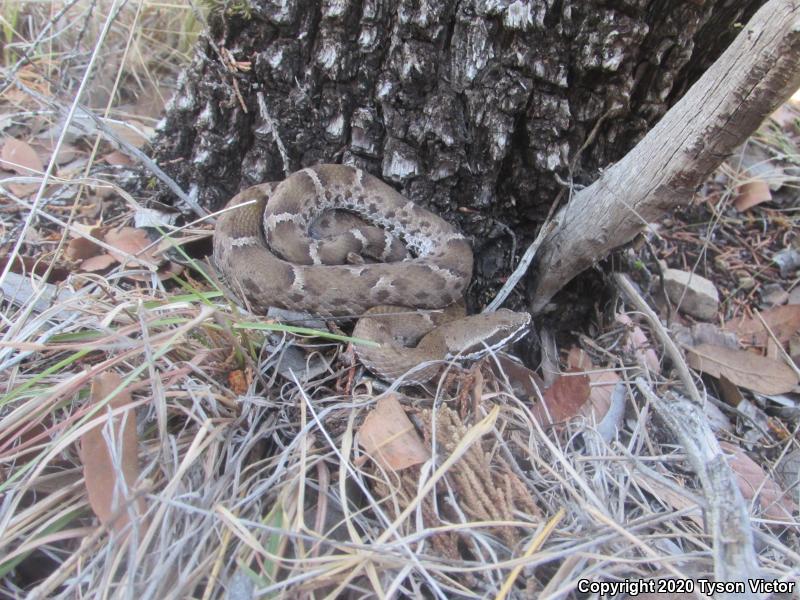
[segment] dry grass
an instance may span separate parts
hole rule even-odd
[[[82,271],[63,257],[71,237],[98,239],[85,223],[130,224],[141,209],[115,178],[126,171],[96,162],[115,147],[96,131],[74,131],[64,123],[88,106],[108,124],[118,121],[151,128],[200,27],[188,4],[90,2],[48,3],[3,1],[3,120],[5,136],[25,138],[52,128],[54,140],[81,149],[78,164],[50,162],[41,173],[4,176],[0,209],[4,284],[31,285],[10,303],[6,286],[0,320],[0,595],[10,597],[183,598],[317,597],[560,598],[574,593],[579,581],[714,577],[713,540],[703,528],[703,492],[685,452],[653,414],[654,406],[636,384],[663,394],[679,385],[672,371],[655,372],[623,345],[627,330],[607,324],[596,340],[583,340],[600,373],[620,377],[613,396],[625,415],[610,431],[586,416],[559,428],[542,427],[530,409],[539,396],[537,385],[495,357],[466,375],[455,370],[427,394],[419,393],[405,404],[434,459],[397,475],[368,459],[355,441],[359,427],[378,399],[379,385],[349,365],[341,343],[258,325],[227,300],[212,278],[185,274],[163,281],[145,266],[132,263],[102,275]],[[131,526],[121,531],[99,524],[88,498],[79,441],[93,426],[102,425],[116,471],[121,472],[123,447],[107,405],[115,394],[93,399],[89,387],[101,373],[116,372],[133,400],[115,412],[136,419],[139,476],[127,495],[145,500],[146,512],[138,515],[135,501],[118,510],[129,513]],[[757,505],[750,507],[761,567],[769,578],[798,577],[797,522],[776,522]],[[209,232],[199,223],[163,237],[178,242]],[[9,189],[12,183],[32,183],[36,189],[27,199]],[[24,277],[16,277],[15,255],[27,257]],[[72,291],[59,296],[47,277]],[[787,452],[795,445],[793,436],[778,445]],[[630,310],[620,302],[608,314]],[[126,493],[122,476],[114,484]]]

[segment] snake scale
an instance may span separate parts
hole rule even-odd
[[[393,380],[412,370],[402,381],[407,384],[427,382],[439,371],[441,364],[417,365],[454,358],[473,359],[525,335],[530,321],[530,314],[506,310],[464,317],[459,303],[472,274],[472,254],[468,241],[443,219],[413,203],[382,181],[352,166],[324,164],[302,169],[278,183],[266,183],[247,188],[231,199],[215,226],[213,256],[223,280],[256,311],[265,312],[270,305],[327,316],[359,316],[353,336],[378,342],[380,347],[355,344],[356,352],[366,367],[384,379]],[[415,309],[446,309],[439,311],[419,311]]]

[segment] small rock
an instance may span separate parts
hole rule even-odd
[[[678,323],[674,323],[671,328],[674,339],[681,345],[691,347],[698,346],[702,344],[710,344],[716,346],[720,346],[732,349],[738,349],[739,345],[738,336],[734,332],[722,330],[713,323],[694,323],[691,327],[687,327]]]
[[[761,301],[762,309],[785,304],[789,301],[789,294],[778,284],[773,283],[764,285],[761,291]]]
[[[676,269],[666,269],[664,273],[664,283],[666,292],[671,302],[677,306],[680,311],[703,320],[711,320],[716,316],[719,305],[719,296],[717,290],[711,281],[699,275]]]
[[[738,286],[743,290],[750,290],[754,288],[756,283],[755,279],[749,276],[743,276],[738,279]]]
[[[782,277],[787,278],[793,275],[796,270],[800,267],[800,251],[794,248],[787,248],[773,255],[772,259],[778,266]]]

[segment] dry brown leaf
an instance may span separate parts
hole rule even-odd
[[[744,398],[740,389],[723,375],[718,378],[719,384],[719,391],[722,400],[730,406],[735,408],[738,407]]]
[[[238,369],[228,373],[228,384],[231,390],[236,394],[240,396],[246,394],[249,387],[244,371]]]
[[[398,471],[424,462],[431,457],[427,448],[400,404],[398,395],[389,393],[378,399],[375,408],[367,417],[358,432],[358,443],[370,457],[377,461],[387,470]]]
[[[580,413],[589,419],[593,419],[594,423],[600,423],[606,415],[612,403],[611,399],[616,385],[620,380],[619,376],[613,371],[594,371],[595,367],[589,354],[582,349],[573,346],[568,353],[567,362],[568,368],[573,371],[585,371],[589,379],[590,390],[588,402],[581,408]]]
[[[767,341],[765,352],[765,356],[774,360],[780,360],[782,355],[782,345],[778,344],[770,337]]]
[[[751,502],[758,493],[758,503],[763,511],[763,516],[769,519],[785,521],[793,521],[792,513],[797,510],[797,506],[772,477],[771,477],[739,447],[727,442],[721,441],[720,446],[724,452],[733,454],[726,459],[735,475],[737,485],[746,500]]]
[[[28,275],[31,273],[40,277],[44,277],[47,273],[50,264],[48,260],[40,260],[36,258],[16,255],[14,256],[10,270],[15,273],[23,275]],[[57,283],[66,280],[70,273],[70,270],[57,266],[51,269],[45,281],[48,283]],[[3,253],[0,257],[0,269],[4,269],[8,261],[8,255]]]
[[[162,265],[158,268],[157,275],[160,281],[164,281],[170,279],[172,276],[177,275],[183,272],[184,266],[170,261]],[[150,281],[151,275],[150,273],[142,273],[134,272],[127,274],[127,277],[136,281]]]
[[[754,206],[772,199],[772,195],[768,183],[760,179],[755,179],[745,183],[738,187],[737,191],[737,195],[732,204],[737,211],[742,212]]]
[[[82,152],[74,146],[68,143],[62,143],[56,156],[55,163],[58,167],[75,160]],[[47,137],[43,138],[39,138],[37,143],[31,144],[39,155],[48,159],[51,158],[56,144],[56,139],[53,137]]]
[[[796,365],[800,366],[800,334],[795,334],[789,341],[789,354],[793,361]]]
[[[103,158],[108,164],[115,166],[130,166],[135,163],[126,155],[119,151],[115,150],[105,155]]]
[[[636,357],[639,364],[656,373],[660,372],[660,365],[658,357],[653,349],[649,339],[642,329],[637,325],[625,313],[618,313],[615,320],[619,323],[624,325],[628,328],[628,332],[624,346],[627,351],[632,351]]]
[[[120,472],[114,468],[111,453],[103,434],[105,424],[101,423],[86,432],[80,439],[80,457],[83,464],[84,477],[90,505],[101,522],[119,531],[129,523],[129,511],[124,508],[129,499],[122,496],[118,479]],[[138,443],[135,412],[130,410],[113,418],[113,439],[117,444],[121,444],[121,469],[125,487],[129,495],[139,475],[138,454]],[[103,372],[93,380],[91,390],[91,400],[93,404],[101,401],[120,385],[121,379],[115,372]],[[130,392],[123,390],[110,399],[107,406],[114,409],[131,403]],[[145,509],[144,499],[140,497],[137,502],[140,515]],[[104,407],[99,411],[98,415],[107,415],[109,409]]]
[[[584,373],[572,372],[576,374],[563,374],[558,376],[552,385],[543,392],[543,402],[535,404],[532,409],[533,415],[540,424],[548,425],[565,421],[580,413],[590,394],[590,378]]]
[[[185,266],[178,263],[173,262],[169,261],[166,265],[159,269],[158,274],[159,279],[162,281],[166,280],[176,275],[180,275],[185,269]]]
[[[717,378],[724,376],[734,384],[767,395],[786,393],[793,390],[798,382],[797,377],[792,369],[784,363],[743,351],[705,344],[692,348],[687,348],[687,362],[691,367]]]
[[[121,123],[109,122],[105,124],[115,134],[132,145],[138,148],[143,146],[154,136],[154,130],[135,120],[128,120],[127,124]]]
[[[501,353],[497,355],[496,360],[489,361],[490,367],[496,376],[501,379],[507,377],[515,394],[521,398],[538,399],[539,395],[538,390],[542,390],[545,386],[541,377],[533,371],[529,369],[522,364]]]
[[[43,164],[40,158],[36,152],[30,145],[23,141],[12,138],[5,138],[2,150],[0,153],[3,168],[11,170],[22,176],[42,175],[44,169]]]
[[[796,333],[800,330],[800,305],[794,304],[776,306],[762,312],[760,314],[766,324],[779,341],[784,344]],[[725,330],[735,332],[742,344],[764,347],[770,338],[769,334],[757,316],[743,318],[726,323]]]
[[[91,240],[81,237],[77,237],[70,240],[67,245],[65,251],[65,257],[69,260],[73,261],[84,260],[97,255],[102,251],[101,247]]]
[[[38,183],[9,183],[7,186],[11,193],[20,198],[23,199],[29,198],[38,191],[39,187],[40,187]]]
[[[568,369],[586,371],[592,369],[594,366],[590,356],[582,349],[576,346],[572,346],[569,351],[567,357],[567,365]]]
[[[590,381],[590,390],[588,402],[581,408],[580,413],[590,419],[593,419],[595,423],[600,423],[606,415],[611,405],[611,398],[615,388],[616,384],[620,381],[620,377],[613,371],[604,371],[600,372],[591,372],[587,373]]]
[[[81,270],[85,272],[97,272],[105,270],[118,262],[116,258],[109,254],[102,254],[96,256],[90,257],[82,261],[80,265]]]
[[[111,230],[105,235],[105,240],[108,244],[121,251],[121,253],[110,252],[120,263],[126,263],[126,258],[122,252],[135,256],[144,261],[157,265],[162,263],[164,258],[158,258],[153,255],[159,249],[154,245],[151,247],[151,242],[146,231],[142,229],[127,227]]]

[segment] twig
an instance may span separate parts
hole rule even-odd
[[[659,398],[642,378],[636,378],[636,386],[654,407],[680,442],[701,483],[708,509],[706,513],[707,527],[713,537],[713,550],[715,579],[722,582],[741,581],[758,578],[761,574],[756,555],[748,511],[743,497],[735,482],[734,476],[705,417],[700,406],[677,395],[666,401]]]
[[[517,267],[500,290],[492,301],[482,312],[487,313],[496,311],[503,303],[525,274],[527,271],[540,246],[555,225],[555,221],[546,221],[540,230],[536,238],[521,258]]]
[[[700,407],[705,403],[697,387],[690,371],[681,352],[658,317],[641,296],[632,282],[627,275],[620,273],[614,273],[613,278],[619,289],[647,319],[659,340],[663,345],[665,350],[670,357],[682,381],[692,400]]]

